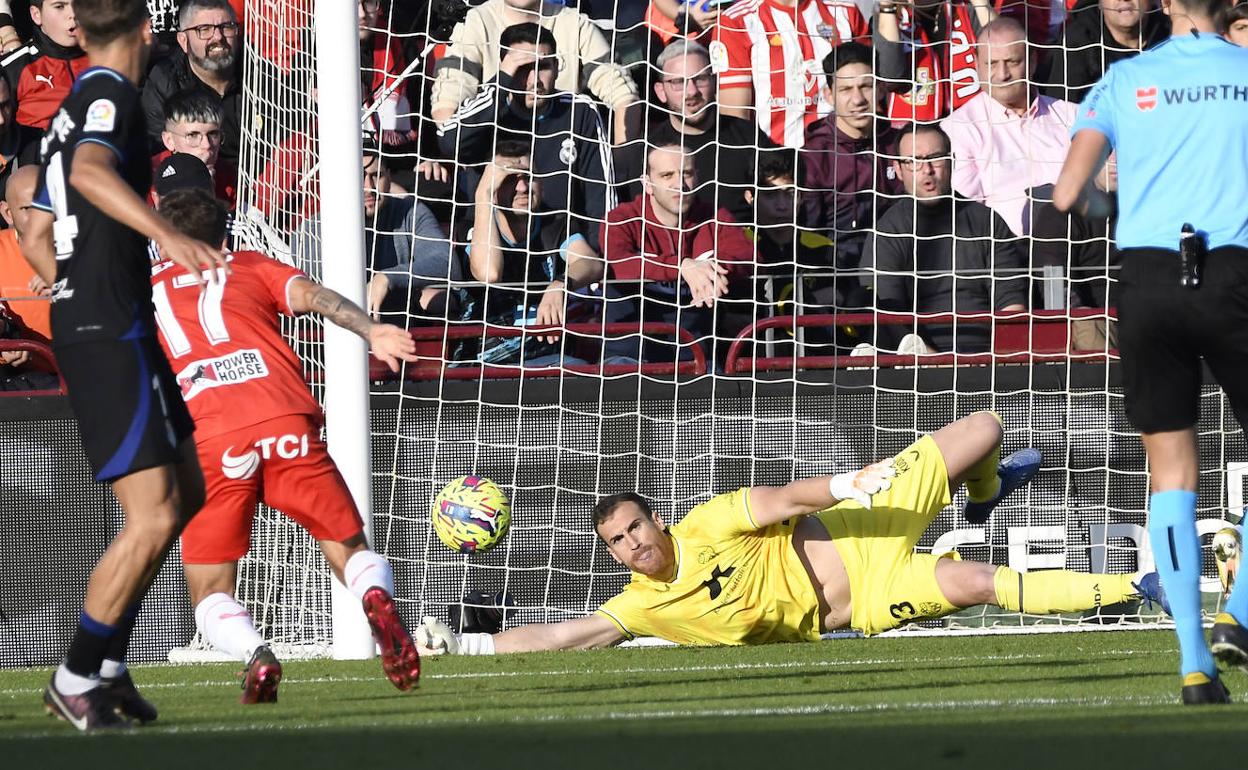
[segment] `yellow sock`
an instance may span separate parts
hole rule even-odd
[[[1001,481],[997,473],[997,468],[1000,462],[1001,451],[999,442],[991,451],[968,471],[965,483],[969,499],[974,502],[986,502],[991,500],[999,493]]]
[[[1120,603],[1138,596],[1131,584],[1132,575],[1087,574],[1060,570],[1020,573],[1007,567],[999,567],[994,576],[994,585],[998,606],[1008,610],[1041,615],[1084,611],[1095,607]]]

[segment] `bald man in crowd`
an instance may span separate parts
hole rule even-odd
[[[26,223],[38,176],[38,166],[26,165],[12,172],[7,181],[4,199],[0,204],[0,214],[9,227],[0,232],[0,300],[7,300],[11,312],[30,330],[47,339],[51,340],[50,317],[50,288],[39,278],[23,257],[19,245]],[[12,299],[18,297],[35,297],[43,297],[39,299]]]
[[[1070,146],[1070,132],[1078,106],[1040,94],[1032,87],[1037,55],[1028,49],[1026,33],[1016,19],[1001,17],[984,26],[980,33],[977,65],[982,91],[947,117],[940,124],[950,139],[954,156],[953,187],[959,195],[984,203],[1001,216],[1014,235],[1028,235],[1031,231],[1030,189],[1055,183]]]

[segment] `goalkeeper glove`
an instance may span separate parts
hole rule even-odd
[[[445,654],[456,655],[494,655],[494,642],[491,634],[481,633],[467,633],[457,637],[446,624],[430,616],[425,616],[422,623],[413,631],[413,638],[421,655],[429,656]]]
[[[871,509],[872,505],[871,497],[880,492],[886,491],[891,488],[891,480],[896,474],[893,458],[888,458],[859,470],[835,475],[829,479],[829,493],[838,500],[854,500],[867,509]]]

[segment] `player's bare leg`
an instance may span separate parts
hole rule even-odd
[[[1019,451],[1002,460],[999,452],[1003,433],[1000,419],[994,412],[980,411],[952,423],[932,434],[944,458],[949,476],[951,492],[963,483],[967,486],[968,500],[962,514],[972,524],[983,524],[1000,501],[1033,478],[1040,468],[1041,458],[1038,450],[1028,448]]]
[[[108,547],[90,576],[81,622],[65,659],[44,694],[48,712],[73,723],[79,730],[123,726],[132,718],[144,723],[157,719],[156,710],[138,694],[123,662],[141,600],[155,578],[172,543],[203,502],[203,478],[192,444],[188,439],[179,448],[179,463],[137,471],[113,482],[113,489],[126,517],[121,531]]]
[[[195,612],[197,627],[212,646],[245,663],[240,701],[244,704],[275,703],[278,697],[278,689],[282,676],[282,667],[280,662],[258,632],[248,611],[236,599],[237,561],[213,564],[185,564],[184,569]]]
[[[383,670],[395,687],[401,690],[409,690],[417,684],[420,673],[420,658],[413,640],[403,624],[394,601],[393,573],[387,559],[369,549],[365,534],[361,533],[344,541],[321,540],[319,544],[335,576],[360,600],[381,654]]]
[[[949,603],[961,609],[979,605],[995,605],[1011,611],[1040,615],[1078,612],[1141,598],[1140,575],[1087,574],[1058,570],[1020,573],[1008,567],[976,562],[965,562],[943,558],[936,564],[935,575],[938,586]]]

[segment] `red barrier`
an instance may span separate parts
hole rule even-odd
[[[526,377],[546,377],[569,373],[611,376],[637,373],[656,376],[689,375],[706,374],[708,361],[701,346],[687,329],[666,323],[617,322],[605,323],[570,323],[564,326],[504,326],[476,323],[462,325],[417,327],[408,330],[417,345],[418,362],[405,364],[404,379],[418,381],[443,379],[448,380],[503,379]],[[578,335],[595,342],[642,334],[657,338],[675,336],[681,345],[691,350],[692,360],[667,363],[576,364],[559,366],[485,365],[476,364],[449,366],[446,360],[446,341],[486,337],[544,336],[562,333]],[[398,378],[384,364],[370,356],[370,378],[375,381],[392,380]]]
[[[872,312],[780,316],[758,320],[739,333],[728,350],[724,371],[731,373],[793,369],[815,369],[914,366],[957,366],[1008,363],[1033,363],[1070,360],[1085,361],[1104,361],[1118,358],[1117,351],[1077,351],[1068,349],[1071,321],[1086,318],[1116,317],[1114,309],[1079,308],[1081,309],[1004,313],[950,313],[920,314]],[[926,324],[948,324],[959,323],[992,325],[993,329],[994,351],[969,354],[946,353],[917,355],[876,352],[872,355],[856,356],[851,355],[780,357],[743,357],[743,347],[758,342],[757,333],[770,329],[792,330],[796,327],[832,328],[840,326],[920,326]]]
[[[25,351],[30,353],[33,360],[44,364],[39,370],[59,374],[53,352],[47,344],[31,340],[17,339],[0,340],[0,352],[13,351]],[[4,391],[0,391],[0,397],[22,397],[66,395],[63,378],[57,389],[47,389]]]

